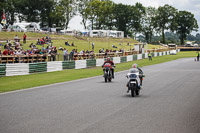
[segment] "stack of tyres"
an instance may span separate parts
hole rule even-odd
[[[94,59],[90,59],[92,60],[86,60],[87,62],[87,68],[91,67],[95,67],[96,65],[96,60]]]
[[[36,73],[43,72],[47,72],[47,63],[46,62],[42,62],[40,63],[30,63],[29,66],[29,73]]]
[[[3,76],[7,75],[6,74],[6,64],[0,64],[0,77]]]
[[[63,63],[62,61],[63,69],[74,69],[75,67],[75,61],[64,61]]]

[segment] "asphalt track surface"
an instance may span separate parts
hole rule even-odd
[[[127,71],[116,73],[115,78],[112,83],[104,83],[102,76],[81,80],[46,86],[40,87],[33,89],[5,94],[0,94],[0,133],[200,133],[200,62],[194,62],[193,58],[187,58],[151,66],[143,67],[143,70],[146,76],[140,96],[132,98],[131,95],[126,93],[127,88],[125,87],[127,80],[125,77]]]

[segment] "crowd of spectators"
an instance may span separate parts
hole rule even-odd
[[[48,36],[38,39],[37,43],[36,44],[32,43],[30,44],[28,49],[24,50],[23,48],[23,44],[20,43],[20,40],[17,35],[14,38],[14,42],[10,42],[12,41],[7,39],[6,44],[2,45],[4,44],[0,42],[0,55],[5,55],[3,56],[12,55],[43,55],[45,56],[50,55],[50,61],[56,61],[56,56],[58,53],[57,48],[53,46],[53,43],[50,37]],[[64,61],[76,60],[81,58],[86,59],[90,58],[90,59],[95,57],[94,50],[94,43],[92,43],[92,50],[87,50],[83,49],[79,51],[77,50],[79,49],[74,49],[70,51],[69,51],[61,46],[60,45],[59,50],[62,50],[64,59]],[[106,57],[108,53],[120,52],[124,53],[124,49],[118,49],[120,50],[113,49],[115,50],[109,49],[111,50],[102,48],[100,48],[99,51],[100,54],[104,54]],[[65,46],[74,46],[75,47],[74,43],[72,41],[71,45],[67,42],[65,42]],[[26,41],[26,39],[27,37],[25,33],[23,36],[23,42],[25,45]],[[36,46],[39,45],[43,47],[40,49]],[[2,51],[1,47],[4,47],[4,50]],[[115,48],[117,47],[112,47]]]
[[[57,49],[53,45],[50,37],[46,36],[46,38],[44,38],[38,39],[38,41],[35,46],[34,42],[29,45],[29,49],[25,50],[23,47],[23,44],[20,43],[20,40],[17,35],[14,38],[14,42],[11,42],[11,40],[7,40],[5,44],[4,45],[1,41],[0,44],[0,55],[6,56],[11,55],[17,55],[21,56],[26,55],[44,55],[45,59],[47,54],[51,55],[50,61],[51,60],[55,61],[56,59]],[[26,43],[26,38],[27,38],[26,34],[24,34],[23,39],[23,43]],[[42,45],[42,49],[40,49],[36,46],[38,45]],[[4,50],[1,49],[1,47],[4,47]],[[47,44],[46,48],[45,45],[43,44]]]

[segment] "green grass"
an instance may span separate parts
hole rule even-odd
[[[80,70],[71,69],[55,72],[43,73],[27,75],[22,76],[2,77],[0,79],[0,93],[16,90],[17,90],[34,87],[38,86],[45,85],[62,82],[74,80],[79,79],[96,76],[98,75],[102,75],[102,68],[100,67],[94,67],[96,68],[84,69],[78,69]],[[117,72],[130,69],[133,63],[137,63],[140,67],[142,66],[146,66],[156,64],[165,62],[178,59],[181,58],[191,57],[195,57],[197,53],[193,52],[181,52],[176,55],[169,55],[158,57],[153,58],[153,61],[148,61],[148,59],[140,60],[129,62],[118,64],[116,66],[115,72]]]

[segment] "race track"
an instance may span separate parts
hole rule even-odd
[[[127,71],[117,73],[112,83],[104,83],[103,76],[52,85],[45,86],[23,91],[4,94],[0,94],[0,133],[200,133],[200,62],[194,62],[194,58],[188,58],[145,67],[142,68],[146,76],[143,83],[143,88],[139,97],[132,98],[131,95],[126,93],[127,88],[125,87],[127,80],[125,76]]]

